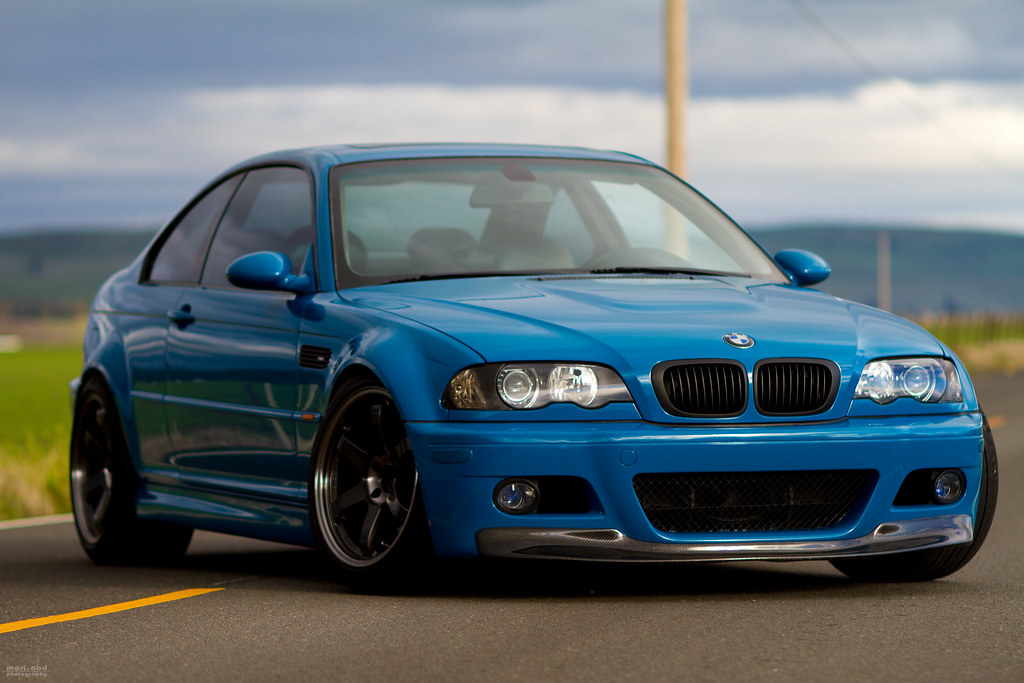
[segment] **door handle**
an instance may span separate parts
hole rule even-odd
[[[191,304],[185,304],[178,309],[169,311],[167,315],[168,319],[182,329],[187,326],[195,322],[195,317],[191,312]]]

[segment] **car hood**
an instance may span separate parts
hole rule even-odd
[[[391,284],[346,291],[343,297],[355,304],[393,313],[429,326],[469,346],[486,361],[575,361],[604,363],[644,381],[656,363],[667,360],[712,358],[741,360],[749,369],[761,358],[823,358],[839,364],[845,380],[866,361],[876,357],[919,354],[940,355],[944,352],[936,340],[922,329],[895,316],[809,289],[742,278],[611,275],[607,276],[550,276],[455,279]],[[723,339],[729,333],[741,333],[755,340],[751,348],[734,348]]]

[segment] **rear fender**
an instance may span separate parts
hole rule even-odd
[[[75,411],[72,415],[77,415],[77,404],[81,394],[81,390],[88,380],[95,376],[101,377],[115,400],[122,429],[126,439],[134,467],[138,472],[140,463],[140,449],[130,388],[131,384],[126,356],[124,350],[124,342],[119,332],[112,330],[100,335],[95,327],[94,319],[90,317],[89,326],[86,335],[86,355],[82,373],[75,387]]]

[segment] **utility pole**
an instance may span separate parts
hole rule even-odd
[[[665,87],[667,106],[667,166],[670,171],[685,179],[687,171],[686,164],[686,109],[689,85],[687,61],[688,37],[687,0],[665,0],[665,44],[666,50]]]

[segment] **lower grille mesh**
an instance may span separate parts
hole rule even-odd
[[[867,470],[844,471],[648,474],[638,475],[633,479],[634,490],[649,521],[659,531],[675,533],[693,533],[739,531],[769,531],[819,529],[835,526],[846,516],[871,480],[873,474]]]

